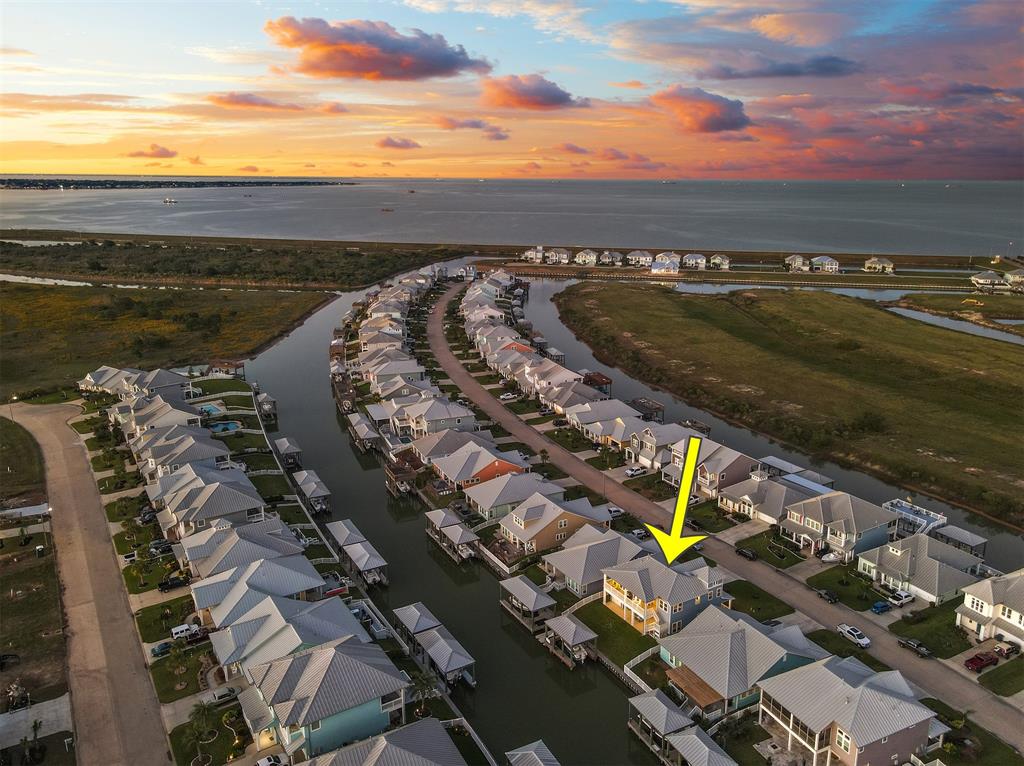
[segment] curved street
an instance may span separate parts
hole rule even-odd
[[[77,761],[83,764],[159,764],[168,762],[168,745],[158,703],[143,655],[121,574],[117,564],[101,499],[81,437],[66,422],[81,413],[80,407],[65,404],[35,405],[19,403],[11,409],[15,420],[32,434],[42,450],[51,516],[66,621],[68,682],[70,689]]]
[[[828,604],[806,585],[785,573],[759,561],[751,562],[736,555],[732,547],[710,535],[705,542],[705,550],[711,558],[741,578],[752,582],[827,628],[846,622],[855,623],[872,641],[871,654],[889,666],[900,670],[907,679],[934,697],[970,713],[971,718],[1020,751],[1024,753],[1024,714],[971,679],[960,676],[934,660],[921,659],[898,646],[897,637],[841,604]],[[605,474],[546,437],[505,407],[467,371],[450,349],[444,333],[445,312],[449,304],[466,286],[460,283],[450,288],[437,302],[428,318],[427,335],[431,351],[446,374],[468,399],[513,436],[536,452],[547,450],[551,463],[586,486],[601,489],[610,502],[643,521],[668,527],[671,516],[664,509],[619,483],[607,479]]]

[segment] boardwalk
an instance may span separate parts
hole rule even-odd
[[[65,424],[81,410],[73,405],[21,405],[14,406],[15,420],[32,433],[42,450],[45,462],[47,491],[52,510],[51,519],[67,622],[68,670],[78,763],[86,764],[160,764],[169,762],[168,745],[158,704],[142,652],[99,494],[80,436]]]
[[[919,659],[897,645],[897,637],[840,604],[827,604],[802,582],[761,562],[750,562],[736,555],[732,546],[711,537],[704,542],[707,555],[740,577],[756,584],[827,628],[846,621],[856,623],[872,641],[871,654],[889,666],[901,670],[907,678],[933,696],[961,710],[971,710],[971,718],[1020,750],[1024,752],[1024,713],[987,691],[973,680],[941,669],[934,660]],[[444,336],[443,324],[446,308],[465,286],[457,283],[439,300],[429,316],[427,334],[431,350],[447,375],[466,397],[483,410],[485,414],[534,451],[547,450],[550,462],[586,486],[604,489],[609,502],[644,521],[669,527],[669,512],[617,482],[608,480],[603,473],[541,434],[506,408],[468,372],[452,353]]]

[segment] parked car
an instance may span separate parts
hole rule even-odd
[[[200,697],[200,701],[206,703],[213,705],[220,705],[233,700],[238,696],[241,690],[236,687],[221,687],[210,691]]]
[[[891,611],[892,607],[887,601],[877,601],[871,606],[871,611],[876,614],[880,615],[889,611]]]
[[[647,470],[640,466],[632,466],[627,468],[625,472],[625,477],[631,478],[644,475]]]
[[[824,599],[828,604],[836,603],[840,600],[838,595],[833,591],[826,589],[821,589],[817,591],[818,597]]]
[[[160,658],[169,654],[173,646],[173,641],[163,641],[151,648],[150,653],[153,658]]]
[[[901,590],[897,590],[888,597],[888,602],[893,606],[900,608],[914,601],[915,600],[915,596],[906,591]]]
[[[998,656],[991,652],[982,652],[971,657],[964,661],[964,667],[975,673],[980,674],[984,669],[998,665],[999,660]]]
[[[157,515],[155,511],[150,510],[142,513],[138,518],[139,524],[144,525],[148,525],[157,522]]]
[[[257,761],[255,766],[284,766],[284,763],[278,755],[269,755]]]
[[[651,533],[645,529],[638,528],[631,531],[631,535],[640,540],[645,540],[651,537]]]
[[[199,626],[194,624],[184,624],[173,627],[170,632],[172,640],[185,639],[201,634],[201,630]]]
[[[569,424],[568,420],[564,418],[559,418],[552,421],[552,425],[556,428],[562,428],[568,426]]]
[[[760,623],[767,627],[776,627],[782,624],[781,620],[775,619],[768,619],[770,620],[765,620]]]
[[[754,561],[758,559],[758,554],[754,550],[744,547],[740,547],[735,549],[736,554],[742,557],[751,561]]]
[[[821,558],[822,563],[836,563],[842,561],[842,555],[837,552],[832,551],[825,553]]]
[[[511,392],[507,392],[500,395],[499,398],[500,401],[510,401],[518,398],[517,394]]]
[[[123,560],[126,564],[130,564],[137,560],[138,554],[134,550],[127,553],[122,556]]]
[[[618,518],[622,516],[624,512],[616,506],[609,506],[608,509],[609,514],[612,519]]]
[[[698,495],[691,495],[688,500],[688,506],[692,506],[702,503],[702,498]]]
[[[902,638],[898,640],[898,645],[915,652],[919,656],[923,658],[928,658],[933,656],[931,650],[926,647],[922,642],[917,639],[909,638]]]
[[[540,417],[546,417],[554,414],[554,410],[546,407],[539,410],[537,414]]]
[[[160,539],[162,540],[156,540],[150,543],[149,552],[151,556],[161,556],[169,552],[172,547],[172,543],[166,540]]]
[[[1021,648],[1019,645],[1007,642],[1001,642],[996,644],[993,650],[995,654],[1004,659],[1009,659],[1021,652]]]
[[[871,646],[871,641],[861,630],[854,626],[844,623],[842,623],[836,626],[837,632],[846,639],[854,643],[861,648],[866,649]]]
[[[191,578],[186,575],[182,576],[176,576],[170,577],[162,581],[158,584],[158,588],[161,593],[166,593],[172,590],[189,585]]]

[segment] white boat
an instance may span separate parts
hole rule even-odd
[[[178,200],[168,197],[166,197],[163,201],[164,204],[177,204]]]

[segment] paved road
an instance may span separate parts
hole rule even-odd
[[[840,604],[828,605],[803,583],[764,563],[748,561],[736,555],[732,546],[711,537],[704,542],[707,555],[740,577],[756,584],[822,625],[831,626],[844,622],[855,623],[872,641],[871,653],[884,663],[903,672],[906,678],[933,696],[961,710],[969,709],[973,719],[1024,753],[1024,714],[971,680],[955,674],[934,660],[923,660],[900,648],[894,635]],[[462,289],[464,285],[455,285],[437,302],[428,319],[427,336],[432,352],[445,372],[466,398],[475,403],[492,419],[536,452],[546,448],[550,462],[586,486],[602,491],[611,503],[644,521],[669,527],[670,512],[617,482],[607,481],[604,474],[535,430],[506,408],[465,369],[450,350],[442,328],[446,306]]]
[[[48,497],[53,509],[51,519],[67,620],[69,682],[79,764],[160,764],[169,762],[168,745],[155,693],[146,666],[111,541],[100,498],[80,436],[65,424],[81,410],[73,405],[28,405],[19,403],[13,410],[16,421],[31,432],[43,451]]]

